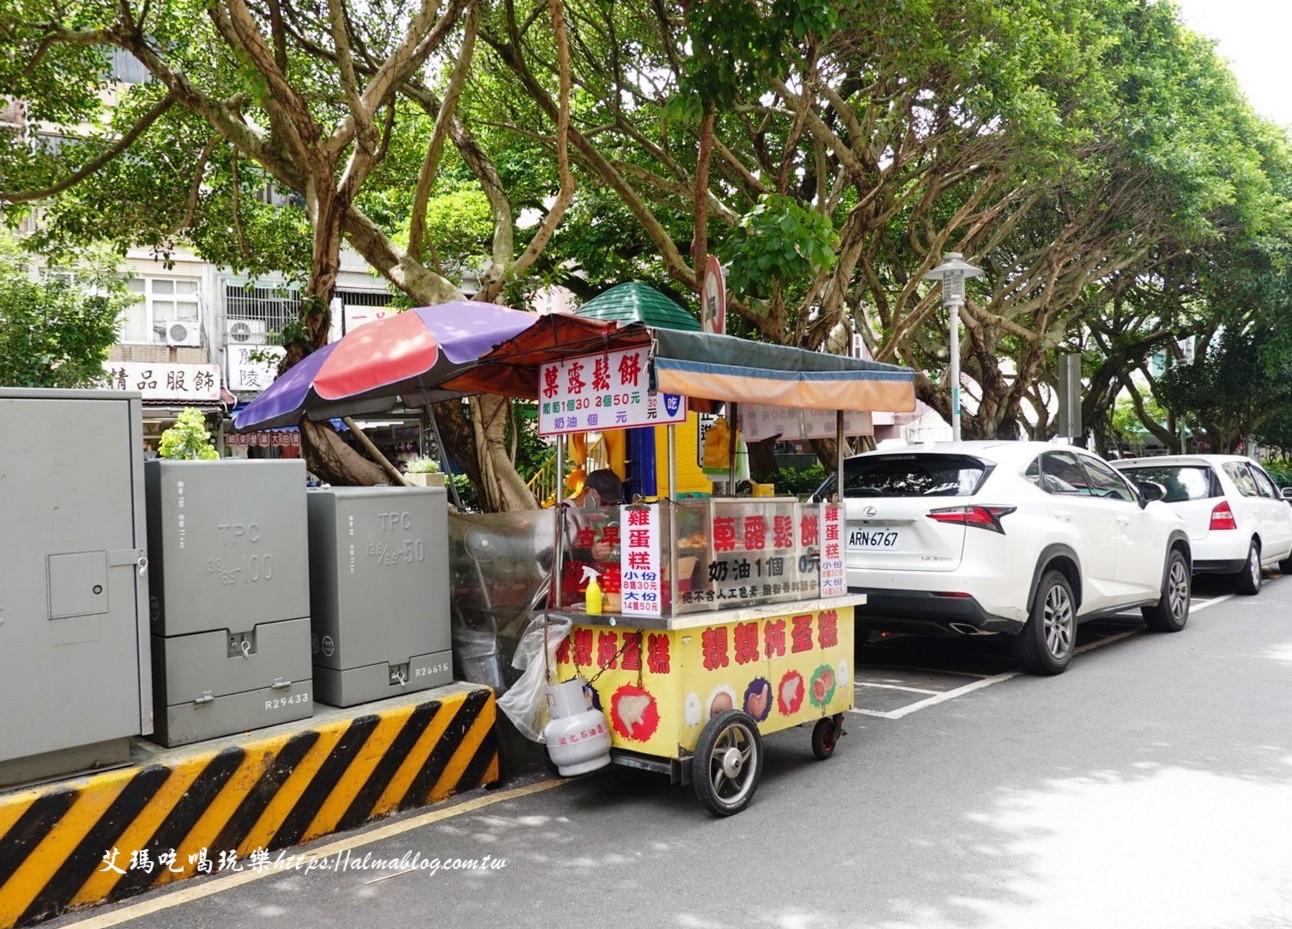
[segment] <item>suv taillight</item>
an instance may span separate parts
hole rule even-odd
[[[1236,522],[1231,508],[1228,501],[1222,501],[1211,511],[1209,530],[1237,530]]]
[[[1000,521],[1002,517],[1015,511],[1016,507],[1007,506],[971,505],[936,509],[928,512],[927,517],[942,523],[958,524],[980,528],[1004,534],[1004,529]]]

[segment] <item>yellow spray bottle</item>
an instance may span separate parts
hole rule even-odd
[[[583,566],[583,579],[587,581],[585,592],[585,612],[590,615],[598,615],[602,613],[603,593],[598,581],[598,572],[589,566]]]

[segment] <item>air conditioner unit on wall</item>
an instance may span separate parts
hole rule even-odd
[[[166,345],[171,346],[201,346],[201,332],[199,324],[192,322],[181,322],[173,321],[166,324],[165,333]]]
[[[242,344],[264,344],[267,331],[267,322],[263,320],[231,320],[226,324],[227,341]]]

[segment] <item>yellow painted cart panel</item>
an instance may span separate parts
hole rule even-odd
[[[741,710],[754,719],[763,735],[846,711],[853,706],[854,597],[844,597],[836,607],[828,600],[778,604],[773,608],[731,611],[726,622],[722,611],[703,616],[707,624],[689,624],[684,628],[646,629],[609,626],[605,616],[594,625],[575,625],[557,652],[557,678],[563,681],[581,675],[590,682],[611,725],[613,747],[669,759],[679,759],[692,753],[705,723],[727,710]]]

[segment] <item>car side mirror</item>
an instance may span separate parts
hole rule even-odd
[[[1141,494],[1141,505],[1143,506],[1150,502],[1159,501],[1164,499],[1167,493],[1165,488],[1162,484],[1152,481],[1136,482]]]
[[[1285,486],[1281,488],[1281,494],[1284,499],[1292,503],[1292,486]]]

